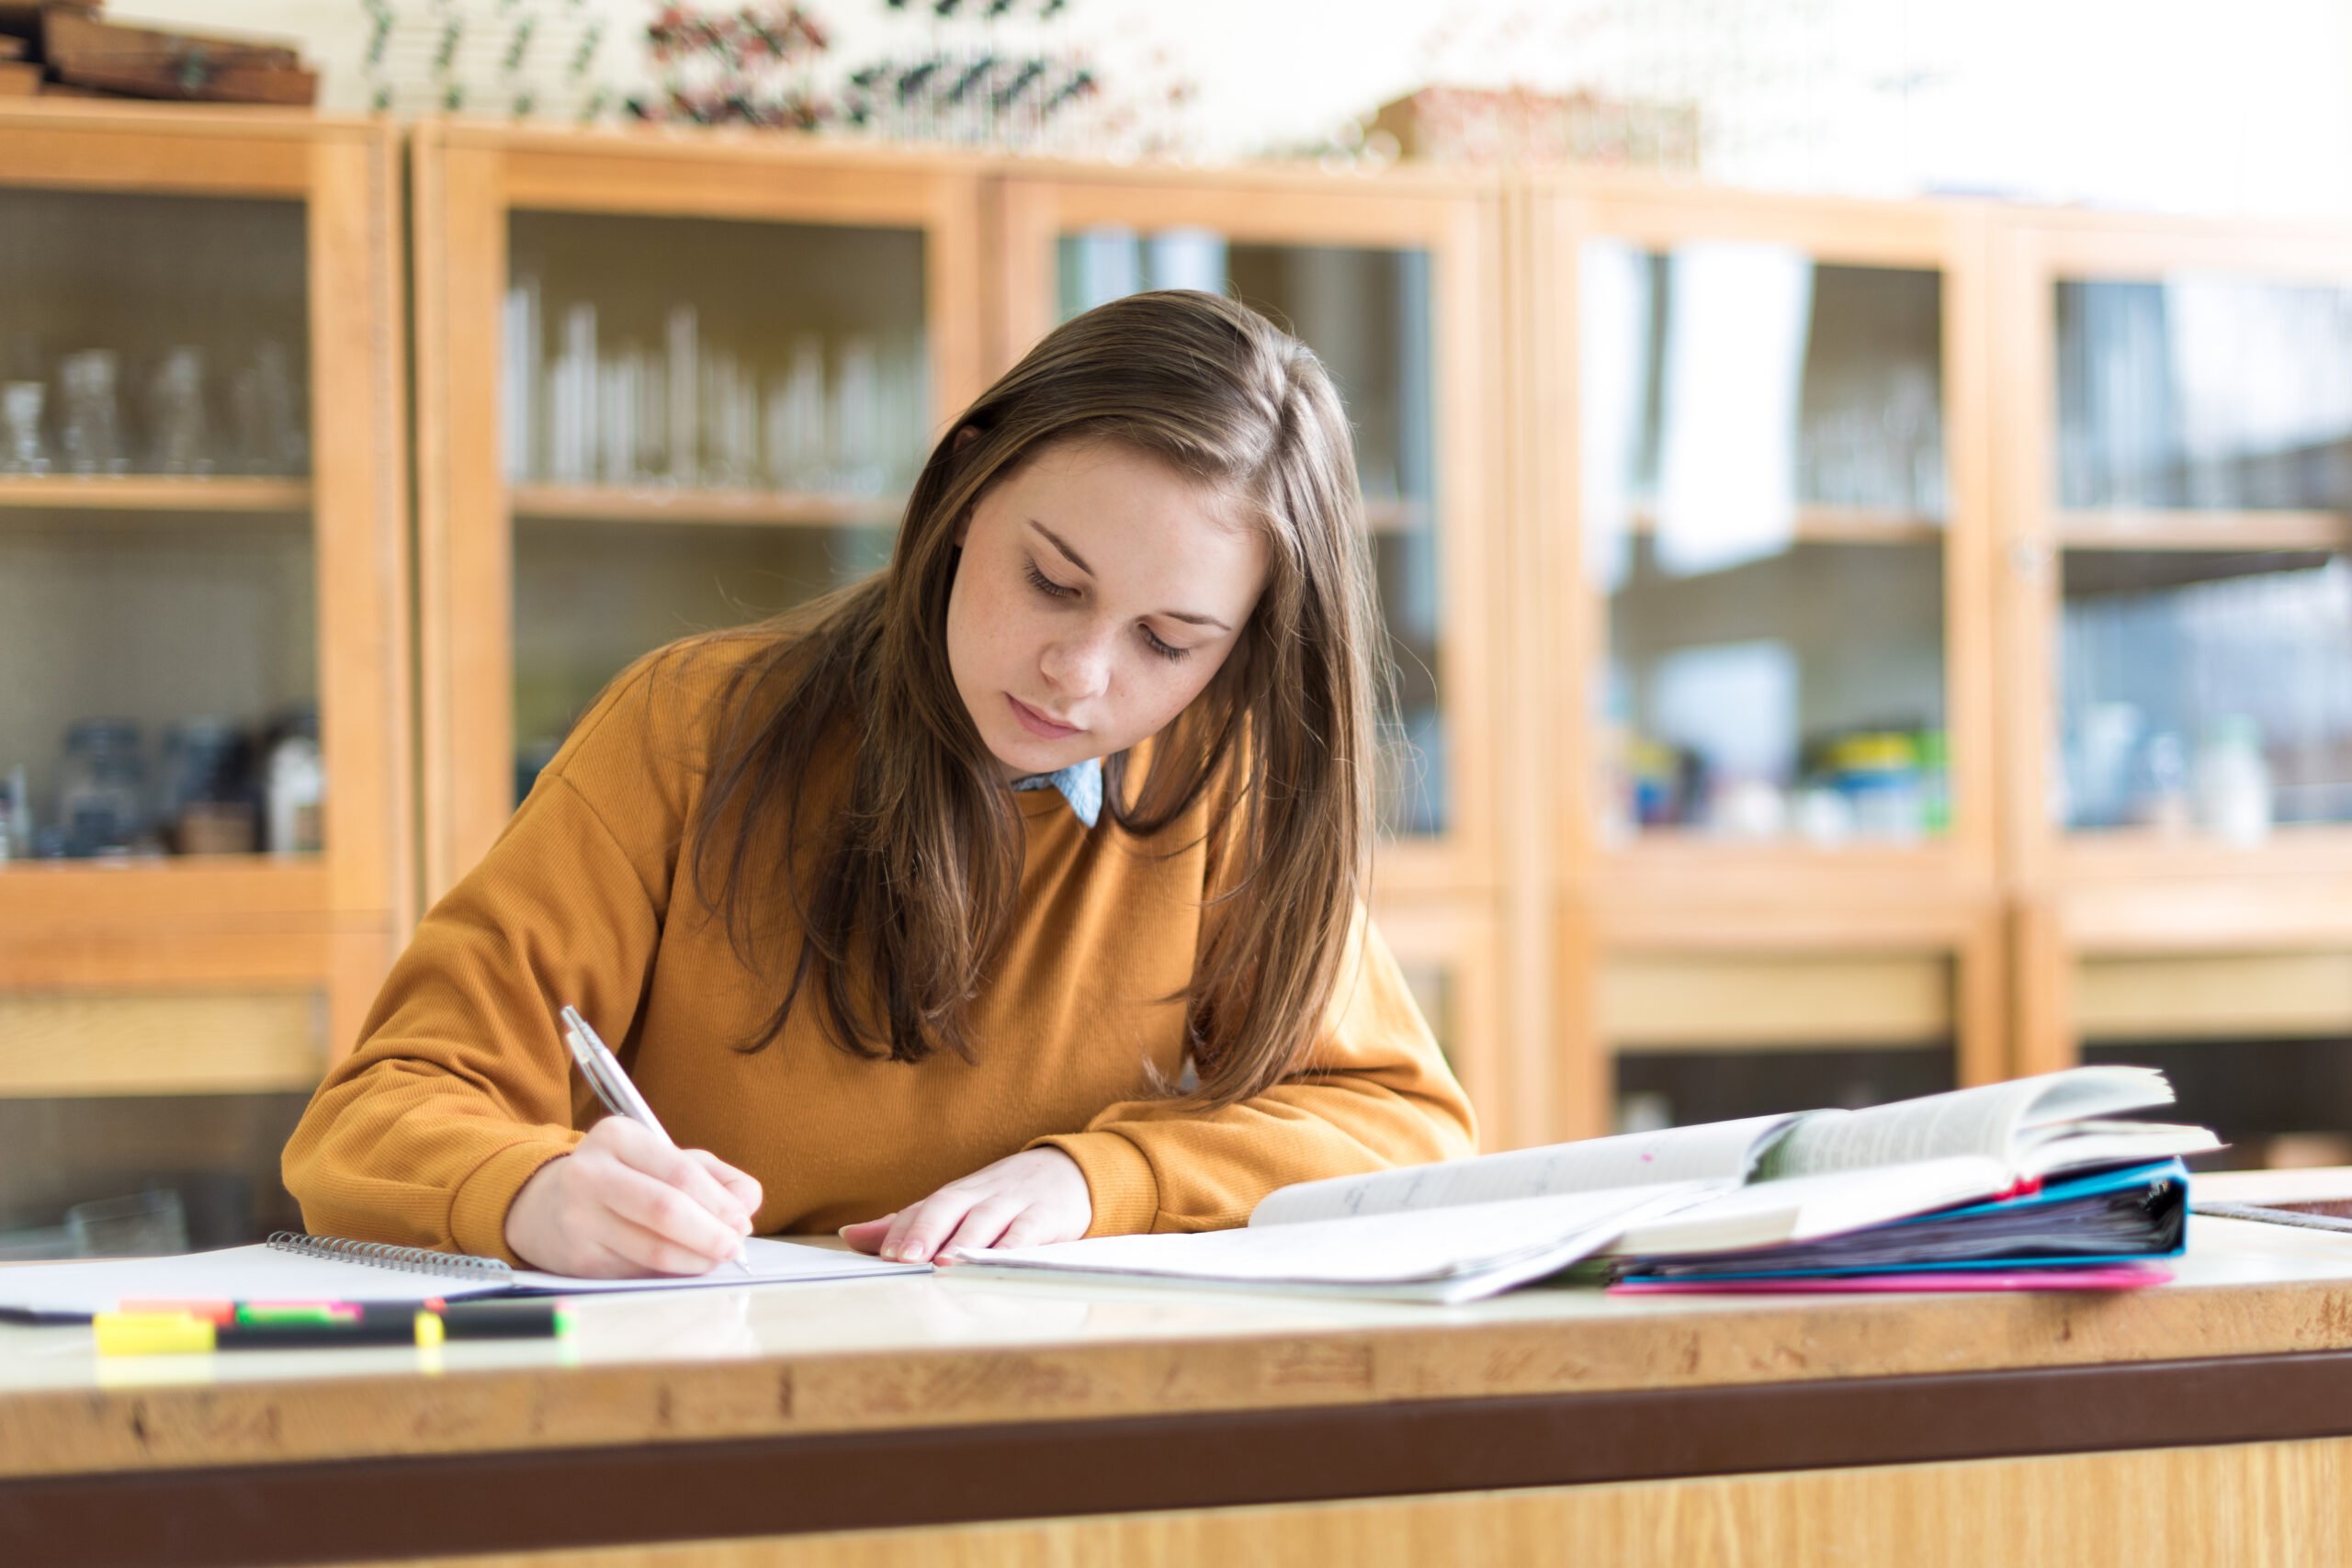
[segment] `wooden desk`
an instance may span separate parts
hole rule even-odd
[[[967,1564],[1518,1562],[2294,1562],[2337,1560],[2352,1539],[2352,1241],[2333,1235],[2199,1218],[2177,1283],[2123,1294],[1634,1300],[1546,1289],[1456,1309],[1041,1281],[978,1273],[590,1301],[573,1340],[96,1362],[86,1329],[0,1326],[0,1562],[393,1561],[500,1553],[499,1563],[864,1565],[915,1559]]]

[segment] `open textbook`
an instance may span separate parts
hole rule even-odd
[[[2098,1066],[1854,1111],[1816,1111],[1629,1134],[1291,1185],[1265,1197],[1242,1230],[1102,1238],[1039,1247],[950,1253],[960,1263],[1283,1288],[1326,1289],[1439,1301],[1473,1300],[1601,1256],[1637,1259],[1663,1273],[1696,1255],[1724,1254],[1754,1270],[1758,1254],[1835,1270],[1839,1253],[1797,1254],[1794,1245],[1846,1237],[1880,1268],[1936,1266],[1943,1260],[2053,1262],[2177,1251],[2183,1212],[2179,1157],[2222,1146],[2205,1128],[2118,1119],[2173,1101],[2172,1089],[2155,1069]],[[1941,1231],[1888,1241],[1874,1230],[1946,1211]]]

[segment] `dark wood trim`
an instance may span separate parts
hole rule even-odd
[[[1758,1385],[1249,1411],[720,1441],[32,1478],[0,1483],[0,1562],[11,1564],[272,1564],[548,1549],[1754,1472],[2352,1435],[2352,1351]]]

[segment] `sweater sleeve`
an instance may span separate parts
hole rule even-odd
[[[656,654],[623,673],[586,714],[483,860],[428,913],[379,994],[356,1050],[335,1066],[317,1090],[283,1156],[284,1177],[311,1232],[516,1259],[504,1242],[504,1217],[514,1194],[540,1167],[574,1147],[570,1061],[555,1015],[571,1003],[617,1048],[639,1011],[665,913],[686,789],[662,705],[678,701]]]
[[[1094,1203],[1089,1235],[1205,1230],[1240,1225],[1267,1193],[1293,1182],[1464,1156],[1475,1151],[1473,1112],[1385,943],[1360,906],[1330,1022],[1301,1068],[1263,1093],[1213,1112],[1188,1111],[1167,1100],[1130,1100],[1106,1107],[1082,1132],[1036,1139],[1030,1146],[1057,1146],[1080,1165]]]

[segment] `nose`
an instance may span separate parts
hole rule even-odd
[[[1048,643],[1040,657],[1040,673],[1058,696],[1065,718],[1080,705],[1102,693],[1107,686],[1111,659],[1111,633],[1105,628],[1057,638]]]

